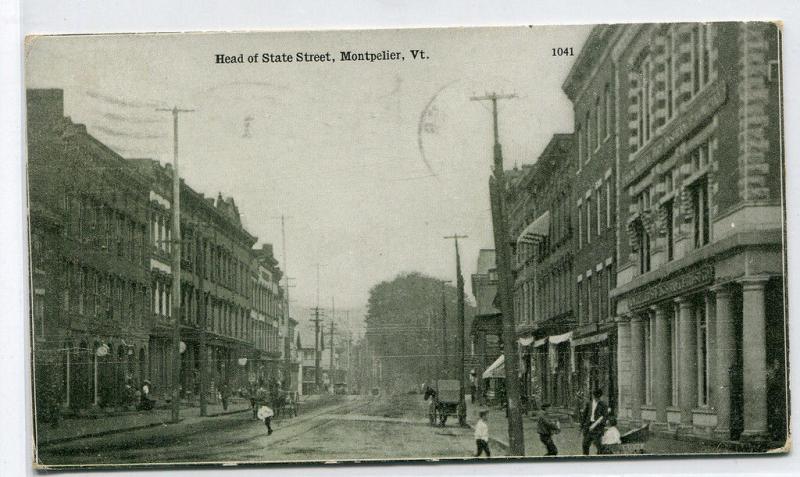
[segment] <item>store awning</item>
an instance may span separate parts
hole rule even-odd
[[[588,336],[572,340],[572,346],[575,347],[585,345],[598,343],[604,341],[608,339],[608,334],[606,333],[597,334]]]
[[[491,378],[505,378],[504,363],[504,355],[501,355],[490,367],[486,369],[482,375],[482,378],[486,379]]]
[[[533,244],[537,243],[543,238],[549,235],[550,223],[550,214],[548,210],[528,225],[522,232],[517,239],[517,243]]]
[[[546,344],[548,338],[546,337],[535,341],[534,343],[534,347],[537,348],[542,346],[545,344]]]
[[[573,332],[572,331],[558,335],[550,336],[548,341],[552,344],[559,344],[566,341],[570,340],[572,336]]]
[[[533,337],[520,337],[518,340],[519,345],[524,346],[529,346],[532,342],[533,344],[534,339]]]

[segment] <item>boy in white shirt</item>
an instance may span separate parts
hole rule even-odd
[[[479,419],[475,426],[474,436],[476,441],[477,451],[475,457],[480,457],[483,452],[485,452],[487,457],[491,456],[488,444],[489,435],[488,426],[485,419],[488,411],[483,410],[479,412]]]

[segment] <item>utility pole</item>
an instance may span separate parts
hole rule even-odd
[[[447,342],[447,312],[445,290],[445,285],[452,282],[449,280],[442,280],[441,283],[442,307],[441,311],[442,327],[442,349],[443,355],[442,366],[440,374],[440,379],[446,379],[449,374],[449,356]]]
[[[319,352],[320,344],[320,311],[319,307],[315,307],[313,311],[314,311],[314,316],[313,321],[315,325],[315,391],[319,394],[320,382],[320,350]]]
[[[490,195],[498,273],[498,290],[501,300],[501,310],[503,318],[503,336],[505,363],[505,376],[508,404],[508,424],[510,456],[525,456],[524,437],[520,404],[520,385],[518,377],[518,364],[515,325],[513,310],[511,264],[511,255],[504,201],[505,185],[502,150],[499,140],[497,105],[498,100],[515,98],[516,95],[500,95],[493,93],[478,97],[472,97],[471,101],[491,101],[492,105],[494,149],[493,177],[490,178]]]
[[[204,286],[205,264],[205,248],[202,237],[199,233],[198,235],[200,252],[199,255],[199,264],[195,264],[198,277],[198,288],[200,292],[200,304],[201,326],[199,343],[200,363],[200,394],[199,398],[200,402],[200,416],[207,416],[206,390],[207,382],[207,348],[206,343],[207,321],[207,312]]]
[[[284,311],[282,321],[287,334],[284,338],[283,348],[285,356],[284,359],[284,364],[286,376],[285,380],[288,387],[290,383],[291,371],[291,359],[290,354],[292,337],[288,336],[290,313],[290,302],[289,291],[291,278],[288,275],[286,239],[285,221],[291,217],[282,214],[279,216],[272,217],[272,219],[280,219],[281,225],[283,264],[283,269],[285,280],[285,296]]]
[[[465,342],[464,338],[465,334],[465,323],[464,282],[461,268],[458,241],[459,238],[469,238],[465,235],[455,235],[443,237],[446,239],[454,239],[456,258],[457,301],[458,324],[459,335],[458,339],[459,353],[459,366],[457,367],[459,374],[459,405],[460,407],[459,418],[461,425],[466,425],[466,419],[465,382],[464,384],[465,372],[465,367],[464,363],[465,355]]]
[[[193,112],[194,110],[174,108],[170,109],[160,108],[156,111],[172,113],[173,119],[173,181],[172,216],[172,262],[171,271],[172,275],[171,306],[174,322],[173,337],[175,353],[173,367],[172,392],[172,409],[171,418],[173,423],[177,423],[179,419],[180,405],[180,382],[181,352],[180,348],[181,338],[180,328],[181,296],[181,241],[180,227],[180,187],[178,141],[178,119],[180,113]]]
[[[331,298],[332,308],[331,314],[332,312],[330,327],[330,372],[329,370],[331,385],[335,384],[334,383],[334,339],[335,317],[335,301],[334,297]]]

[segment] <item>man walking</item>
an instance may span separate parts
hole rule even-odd
[[[547,417],[547,410],[550,406],[550,404],[546,403],[539,408],[537,416],[537,430],[540,440],[547,450],[546,456],[555,456],[558,454],[558,450],[552,439],[552,435],[560,432],[560,424],[558,420],[552,420]]]
[[[476,446],[477,448],[475,457],[480,457],[484,451],[487,457],[491,457],[488,441],[489,438],[488,425],[485,420],[487,413],[486,409],[479,412],[479,419],[475,426],[474,436],[476,441]]]
[[[603,393],[602,389],[598,388],[593,391],[591,401],[586,403],[581,414],[581,429],[583,434],[582,449],[584,455],[589,455],[590,447],[593,443],[598,454],[602,448],[601,439],[604,432],[606,415],[608,410],[607,405],[602,399]]]

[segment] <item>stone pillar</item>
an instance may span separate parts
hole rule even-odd
[[[731,371],[734,365],[736,347],[731,304],[731,291],[728,285],[717,285],[711,289],[715,294],[715,304],[716,314],[715,318],[716,334],[716,365],[714,382],[716,387],[714,395],[717,412],[717,426],[714,432],[718,438],[726,440],[730,439],[731,398]]]
[[[743,388],[744,430],[741,437],[744,440],[764,440],[767,435],[767,404],[768,400],[766,382],[766,323],[764,290],[767,281],[766,277],[749,277],[741,280],[743,300],[743,339],[742,343],[743,355]]]
[[[630,318],[627,316],[622,316],[617,319],[617,391],[618,395],[617,400],[617,404],[618,410],[615,411],[618,417],[622,417],[622,409],[630,409],[630,365]]]
[[[681,410],[680,428],[690,432],[693,428],[692,411],[697,405],[697,378],[696,322],[693,303],[684,297],[680,297],[675,300],[679,306],[679,358],[680,374],[679,403]]]
[[[631,403],[631,418],[632,424],[637,425],[641,423],[641,407],[643,399],[644,389],[644,375],[645,371],[644,366],[645,355],[642,316],[636,313],[631,319],[630,324],[630,338],[631,348],[630,352],[631,362],[631,387],[630,391]]]
[[[652,358],[654,366],[654,380],[653,387],[654,401],[656,408],[656,422],[661,425],[667,426],[667,407],[671,399],[671,345],[670,322],[669,310],[662,304],[651,307],[654,312],[655,336],[655,352]]]

